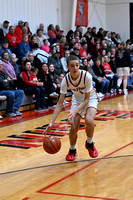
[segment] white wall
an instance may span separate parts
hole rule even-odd
[[[113,31],[120,33],[122,40],[126,41],[126,40],[130,38],[130,22],[129,3],[132,1],[126,0],[106,0],[106,30]]]
[[[17,25],[18,20],[22,19],[24,21],[29,21],[30,27],[34,34],[40,23],[44,23],[45,27],[45,30],[47,30],[47,26],[52,23],[53,25],[59,24],[61,28],[65,31],[64,34],[66,34],[70,28],[71,29],[75,30],[75,18],[76,0],[0,0],[0,25],[5,20],[9,20],[11,25]],[[105,30],[114,31],[120,33],[123,41],[129,38],[129,32],[130,34],[129,27],[129,3],[133,1],[127,0],[88,0],[88,22],[89,20],[88,26],[96,26],[98,30],[102,26]],[[87,30],[84,28],[84,32]]]

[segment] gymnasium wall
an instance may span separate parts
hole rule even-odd
[[[35,33],[36,30],[41,22],[43,22],[45,26],[45,30],[47,30],[47,26],[51,23],[55,25],[59,24],[66,34],[69,29],[75,30],[74,21],[75,23],[75,18],[76,0],[0,0],[0,25],[5,20],[9,20],[11,25],[17,25],[18,20],[22,19],[24,21],[29,21],[30,27],[32,32]],[[122,37],[122,41],[128,39],[130,35],[129,36],[130,31],[129,28],[130,24],[129,19],[129,4],[130,0],[88,0],[88,26],[96,26],[97,28],[102,27],[106,30],[119,32]],[[84,28],[84,32],[87,30]]]

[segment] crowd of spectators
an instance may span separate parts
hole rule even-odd
[[[118,93],[123,92],[126,96],[129,90],[133,89],[133,66],[132,45],[129,39],[124,42],[122,41],[119,33],[107,31],[100,27],[98,31],[96,27],[88,27],[84,34],[82,26],[77,26],[75,30],[68,30],[67,34],[65,35],[63,30],[61,30],[60,26],[51,24],[47,27],[47,31],[44,30],[44,24],[40,23],[35,33],[31,33],[29,22],[24,22],[20,19],[16,27],[15,27],[5,20],[0,30],[0,96],[0,100],[7,100],[6,116],[12,117],[23,114],[18,111],[21,105],[24,94],[28,95],[32,95],[35,100],[35,111],[41,111],[52,106],[55,106],[54,100],[58,98],[60,93],[60,86],[62,79],[68,71],[67,66],[67,59],[69,55],[76,55],[80,60],[80,68],[87,71],[92,75],[93,81],[93,86],[96,90],[97,94],[99,98],[103,97],[112,93]]]

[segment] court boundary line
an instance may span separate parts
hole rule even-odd
[[[60,179],[52,183],[47,186],[46,186],[43,188],[37,191],[36,193],[44,193],[44,189],[45,190],[61,182],[77,173],[85,169],[101,160],[102,159],[98,160],[97,160],[79,169],[67,175],[68,176],[63,177]],[[106,155],[101,158],[103,158],[107,157],[125,148],[131,145],[132,143],[133,145],[133,142],[131,142],[121,147]]]
[[[120,200],[118,199],[110,198],[102,197],[98,197],[83,195],[76,195],[61,193],[47,192],[43,192],[46,194],[50,194],[64,196],[69,196],[73,197],[86,198],[96,199],[105,200]]]
[[[121,156],[107,157],[104,158],[104,157],[99,158],[95,159],[87,159],[74,161],[59,163],[48,165],[39,166],[35,167],[27,168],[18,170],[3,172],[4,173],[0,173],[0,175],[5,175],[15,173],[27,171],[32,170],[43,168],[49,167],[53,167],[63,165],[78,163],[87,162],[91,162],[95,160],[97,161],[98,160],[106,160],[110,159],[123,158],[133,157],[133,155],[123,155]]]

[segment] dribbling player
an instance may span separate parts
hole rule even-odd
[[[87,137],[87,139],[85,143],[85,146],[89,153],[90,157],[94,158],[98,156],[98,153],[95,147],[93,142],[94,128],[94,119],[97,111],[97,107],[98,101],[96,93],[93,88],[92,85],[92,77],[88,72],[79,69],[80,65],[80,61],[79,61],[78,57],[72,55],[68,57],[67,62],[67,66],[69,71],[66,75],[62,81],[61,85],[60,96],[59,100],[57,104],[50,122],[45,131],[45,133],[50,133],[53,125],[60,112],[62,109],[65,96],[67,92],[67,88],[69,87],[73,93],[72,100],[72,105],[68,115],[68,119],[71,123],[71,126],[69,134],[70,146],[69,152],[66,156],[66,160],[69,161],[74,161],[75,159],[77,150],[76,149],[77,134],[79,127],[81,118],[85,118],[86,127],[85,129]]]

